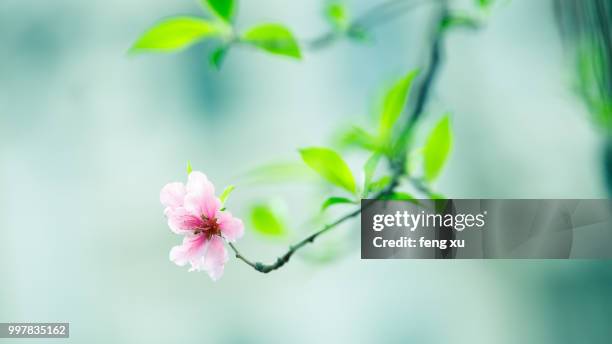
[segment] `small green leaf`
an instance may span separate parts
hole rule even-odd
[[[220,70],[223,62],[227,53],[229,50],[229,46],[221,46],[216,49],[211,53],[210,58],[210,63],[216,70]]]
[[[188,175],[193,171],[192,166],[190,161],[187,161],[186,171]]]
[[[231,22],[232,18],[234,14],[236,5],[234,0],[202,0],[204,6],[209,8],[214,14],[227,23]]]
[[[146,31],[134,44],[129,51],[132,53],[145,52],[149,51],[166,52],[174,51],[182,49],[194,44],[204,39],[218,35],[218,30],[213,23],[200,18],[192,17],[174,17],[162,21]]]
[[[378,180],[371,183],[370,184],[368,190],[370,192],[379,192],[383,190],[390,184],[392,180],[390,176],[384,176],[379,179]]]
[[[611,63],[606,52],[606,48],[604,44],[593,39],[586,38],[581,40],[576,44],[575,51],[575,72],[574,89],[583,100],[587,106],[597,125],[612,135],[612,93],[610,93],[610,88],[603,87],[610,78]]]
[[[378,153],[374,153],[366,162],[364,166],[364,186],[363,188],[364,192],[364,196],[366,196],[370,186],[370,184],[375,173],[377,167],[381,157],[382,156]]]
[[[347,30],[346,35],[351,39],[360,42],[366,42],[372,40],[372,38],[370,34],[364,27],[357,25],[351,25]]]
[[[360,127],[356,126],[352,126],[349,130],[344,133],[340,139],[340,144],[346,146],[355,146],[371,151],[377,151],[379,147],[378,140],[375,136],[371,134],[364,129]]]
[[[394,192],[381,198],[387,200],[395,200],[408,201],[416,204],[420,203],[413,196],[407,193],[403,192]]]
[[[456,27],[465,28],[474,30],[479,28],[480,24],[478,20],[469,16],[460,14],[454,14],[446,17],[442,20],[441,25],[441,30],[445,30]]]
[[[283,236],[287,231],[283,222],[270,206],[266,204],[257,204],[251,208],[250,218],[253,229],[262,234],[269,236]]]
[[[475,0],[477,4],[481,9],[485,9],[485,10],[489,8],[494,2],[494,0]]]
[[[440,173],[445,163],[450,151],[452,144],[452,133],[450,125],[450,119],[448,115],[441,119],[433,130],[432,130],[427,139],[423,150],[424,166],[424,176],[427,181],[430,182],[436,179]]]
[[[312,147],[299,150],[302,158],[305,163],[314,170],[330,182],[345,189],[354,194],[356,190],[355,181],[351,171],[347,164],[338,153],[330,149],[321,147]]]
[[[325,210],[329,207],[336,204],[352,204],[356,203],[352,200],[347,198],[341,197],[329,197],[323,204],[321,208],[321,212]]]
[[[408,98],[410,87],[414,78],[419,72],[415,70],[410,72],[404,77],[394,84],[392,88],[387,93],[384,100],[382,113],[380,119],[380,123],[379,132],[380,136],[383,140],[387,140],[389,137],[392,129],[403,110],[405,104]]]
[[[290,57],[300,59],[301,55],[299,46],[296,40],[290,31],[284,26],[277,24],[262,24],[248,30],[242,37],[244,41],[256,47],[271,53]]]
[[[245,173],[242,177],[248,181],[248,183],[260,184],[265,183],[282,182],[311,181],[318,177],[312,170],[301,162],[295,161],[289,162],[274,162],[257,167]]]
[[[234,185],[230,185],[226,187],[220,196],[220,200],[222,204],[224,204],[231,193],[235,188],[235,186]]]
[[[431,192],[428,192],[428,197],[433,200],[445,200],[448,198],[444,195],[439,193],[433,192],[429,191]]]
[[[406,174],[410,176],[415,174],[416,170],[421,166],[422,166],[423,154],[423,147],[420,147],[413,150],[409,153],[407,154],[407,158],[405,164],[405,168]]]
[[[331,2],[327,7],[325,11],[326,17],[330,23],[336,30],[340,31],[344,31],[348,28],[349,20],[347,10],[345,5],[341,3],[337,2]]]

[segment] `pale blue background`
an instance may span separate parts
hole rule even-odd
[[[340,244],[341,256],[323,265],[301,255],[280,271],[265,276],[232,259],[227,265],[225,277],[213,284],[205,274],[189,273],[168,261],[168,250],[180,240],[166,228],[157,194],[166,182],[183,179],[186,160],[206,172],[220,189],[245,170],[275,159],[297,159],[296,147],[325,144],[343,123],[366,122],[368,110],[381,86],[423,63],[431,5],[425,6],[402,19],[376,30],[377,43],[367,47],[343,42],[319,53],[307,53],[300,63],[248,50],[232,50],[221,73],[210,71],[204,46],[176,55],[126,57],[125,51],[143,30],[160,17],[182,13],[200,13],[195,0],[63,1],[1,0],[0,9],[0,321],[70,321],[73,343],[344,342],[487,343],[602,343],[610,340],[612,317],[612,264],[606,261],[360,261],[356,221],[304,252],[313,256]],[[437,187],[450,197],[592,198],[606,196],[600,167],[602,140],[570,88],[571,74],[566,64],[549,1],[503,0],[482,32],[454,32],[445,43],[448,57],[432,95],[426,128],[445,111],[452,112],[456,146]],[[238,21],[241,28],[263,21],[285,21],[299,37],[312,37],[326,30],[320,15],[321,1],[242,0]],[[292,201],[286,212],[297,223],[314,209],[310,185],[286,187],[239,186],[229,204],[236,215],[246,217],[248,201],[272,195]],[[249,230],[240,245],[249,256],[269,261],[285,249],[286,243],[265,240]],[[371,1],[352,1],[350,5],[359,14]],[[311,228],[305,225],[295,236],[303,235]]]

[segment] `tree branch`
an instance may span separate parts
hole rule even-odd
[[[424,78],[418,91],[416,103],[405,126],[400,133],[399,141],[405,145],[410,134],[413,128],[422,115],[429,96],[433,83],[441,62],[441,54],[444,31],[440,29],[441,25],[448,15],[448,9],[446,0],[443,0],[438,18],[435,22],[433,41],[429,56],[429,63]],[[276,270],[284,266],[297,251],[308,244],[313,242],[317,237],[356,216],[373,203],[373,202],[361,206],[351,212],[346,214],[295,244],[291,246],[286,253],[278,257],[274,263],[270,264],[264,264],[260,262],[253,262],[244,257],[234,244],[229,243],[230,248],[234,251],[236,257],[259,272],[266,273]],[[373,199],[380,199],[387,195],[391,194],[399,184],[401,178],[405,172],[405,163],[406,155],[402,149],[398,163],[391,162],[391,167],[394,171],[389,185],[373,197]],[[410,182],[414,184],[420,190],[426,190],[423,192],[430,192],[428,188],[420,183],[418,180],[411,179]],[[393,0],[383,4],[397,3],[397,0]]]
[[[399,158],[399,165],[404,166],[407,157],[406,150],[408,141],[416,124],[423,114],[425,106],[428,100],[433,84],[441,63],[442,57],[442,48],[445,30],[441,28],[442,24],[449,16],[448,9],[448,5],[447,1],[443,1],[440,8],[437,21],[435,23],[431,48],[429,54],[429,60],[423,80],[417,94],[415,105],[404,127],[401,131],[396,146]]]

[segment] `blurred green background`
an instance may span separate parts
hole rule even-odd
[[[212,71],[207,62],[207,43],[178,54],[128,57],[126,51],[143,30],[159,18],[175,14],[201,14],[195,0],[58,1],[1,0],[0,13],[0,322],[70,321],[71,342],[77,343],[340,342],[491,343],[608,343],[612,334],[612,262],[600,261],[360,261],[357,220],[317,243],[277,272],[264,275],[231,258],[223,278],[214,284],[205,273],[190,273],[168,261],[168,250],[180,240],[167,229],[158,192],[166,182],[185,179],[185,161],[206,173],[219,189],[230,183],[239,185],[228,204],[234,214],[247,219],[248,203],[259,198],[280,197],[290,201],[286,214],[297,224],[313,209],[310,184],[279,186],[241,185],[235,177],[259,164],[279,159],[298,160],[297,147],[326,144],[341,125],[363,122],[381,86],[423,63],[426,52],[431,6],[423,6],[398,20],[375,30],[376,41],[368,46],[341,42],[296,62],[246,49],[232,49],[221,72]],[[455,140],[454,150],[437,188],[452,198],[598,198],[607,196],[601,166],[603,139],[589,121],[585,107],[571,89],[571,71],[566,62],[550,1],[512,0],[496,8],[487,26],[478,32],[451,32],[445,46],[447,55],[428,107],[427,127],[446,111],[452,112]],[[264,21],[283,21],[300,37],[314,37],[327,29],[321,15],[322,1],[241,0],[238,20],[240,28]],[[287,242],[266,240],[248,229],[239,247],[251,258],[270,261],[285,250]],[[311,258],[339,245],[344,248],[328,262]],[[357,14],[373,2],[353,0],[348,5]],[[300,238],[312,227],[300,226],[293,235]]]

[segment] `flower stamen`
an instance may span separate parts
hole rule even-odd
[[[205,216],[202,216],[202,225],[194,230],[194,235],[203,234],[206,236],[207,239],[211,239],[214,235],[221,236],[221,229],[218,223],[216,218],[209,218]]]

